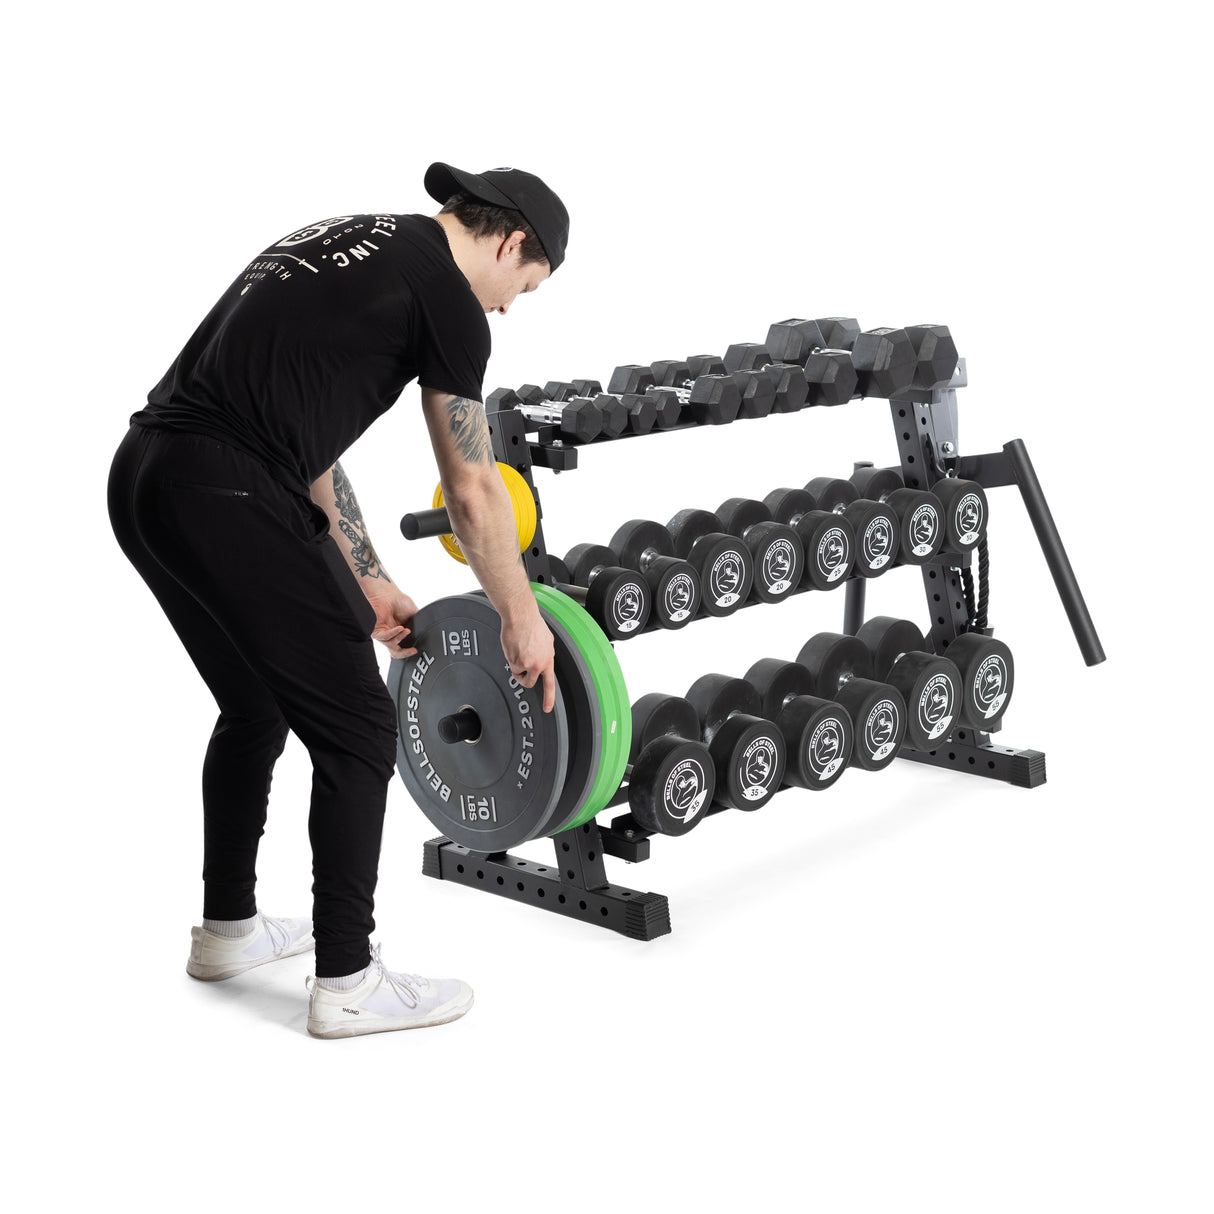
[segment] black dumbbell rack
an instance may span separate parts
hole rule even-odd
[[[442,836],[426,842],[422,874],[476,888],[646,940],[671,932],[668,898],[609,883],[603,858],[609,855],[634,863],[649,859],[651,834],[625,813],[605,827],[595,821],[553,836],[556,860],[542,865],[506,852],[476,853]],[[900,457],[900,472],[907,488],[926,488],[950,475],[977,481],[985,490],[1017,484],[1086,664],[1095,666],[1105,656],[1023,441],[1013,439],[996,452],[962,458],[959,451],[956,389],[967,384],[964,358],[945,389],[909,391],[889,401]],[[524,416],[514,409],[489,414],[489,426],[495,458],[519,471],[536,497],[537,526],[531,547],[522,555],[531,581],[553,583],[542,527],[542,512],[532,473],[536,466],[563,472],[577,468],[577,446],[566,444],[555,426],[541,426],[534,440],[528,440]],[[929,753],[903,747],[898,757],[1031,788],[1046,782],[1045,755],[1040,751],[996,746],[986,732],[959,728],[945,743]],[[935,652],[946,653],[949,643],[973,627],[963,584],[975,556],[943,553],[921,567]],[[843,631],[854,636],[864,621],[865,581],[855,575],[846,583]],[[627,803],[626,783],[609,802],[609,807]],[[656,433],[669,433],[696,426],[689,422]]]

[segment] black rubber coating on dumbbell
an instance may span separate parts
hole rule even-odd
[[[586,587],[595,569],[610,566],[617,566],[620,562],[615,551],[608,547],[601,545],[587,543],[574,546],[565,555],[564,562],[570,574],[570,579],[574,584]]]
[[[814,694],[826,699],[837,699],[837,693],[847,680],[855,678],[871,679],[873,672],[872,657],[868,648],[858,638],[835,633],[824,632],[813,635],[801,648],[795,661],[808,669],[814,681]]]
[[[778,602],[799,586],[804,566],[804,550],[796,532],[785,524],[775,522],[764,503],[751,499],[733,498],[723,502],[716,512],[730,533],[741,536],[749,548],[754,560],[754,578],[751,597],[762,602]]]
[[[944,509],[945,547],[949,552],[964,553],[976,547],[985,533],[988,514],[987,498],[981,485],[973,481],[956,478],[947,478],[932,484],[931,491],[940,501]]]
[[[755,662],[742,677],[754,687],[760,698],[760,715],[770,720],[774,720],[787,701],[795,697],[814,694],[814,681],[809,671],[797,663],[775,658],[765,658]]]
[[[907,714],[906,743],[920,750],[930,750],[950,735],[960,710],[961,674],[952,660],[928,652],[923,636],[911,621],[878,615],[866,621],[855,635],[872,653],[874,672],[878,678],[894,687],[905,701]]]
[[[549,554],[547,558],[552,582],[571,584],[573,580],[568,566],[565,561],[555,555]]]
[[[785,739],[786,751],[784,784],[816,791],[830,787],[839,779],[850,763],[854,744],[854,727],[847,709],[837,702],[809,695],[794,697],[781,710],[773,722]]]
[[[860,391],[864,396],[890,398],[913,386],[917,365],[916,353],[910,338],[903,329],[878,328],[860,333],[856,338],[852,347],[852,360],[857,372]]]
[[[858,468],[849,479],[864,498],[885,501],[898,519],[899,534],[897,564],[924,564],[940,552],[945,539],[943,509],[938,499],[933,494],[905,488],[901,476],[895,469]]]
[[[701,580],[702,608],[707,615],[721,617],[731,614],[747,599],[753,584],[754,562],[748,547],[736,537],[728,534],[720,518],[712,512],[689,508],[676,514],[667,525],[678,556],[688,560],[697,570]]]
[[[702,742],[663,735],[645,746],[634,763],[628,782],[628,800],[632,816],[642,828],[667,835],[683,835],[701,822],[715,792],[716,780],[712,757]]]
[[[923,634],[912,621],[889,616],[875,616],[866,620],[857,631],[856,637],[870,652],[872,659],[872,671],[878,679],[886,679],[889,671],[898,657],[906,653],[928,650]]]
[[[849,480],[860,496],[874,500],[880,500],[896,490],[905,487],[900,473],[891,468],[863,467],[854,470]]]
[[[682,387],[693,378],[689,365],[684,360],[660,360],[651,364],[651,372],[657,386],[674,387]]]
[[[616,395],[603,394],[600,389],[593,397],[593,403],[600,412],[602,419],[602,434],[607,437],[617,437],[623,433],[628,426],[629,416],[628,409]]]
[[[604,566],[593,575],[587,594],[586,609],[611,640],[624,640],[639,634],[648,622],[652,609],[652,592],[642,574],[617,566]]]
[[[916,369],[914,383],[916,387],[929,390],[946,387],[955,372],[958,362],[958,350],[947,326],[941,325],[911,325],[905,330],[916,352]]]
[[[861,330],[857,319],[844,317],[828,317],[815,320],[823,336],[826,348],[841,350],[850,350]]]
[[[849,352],[833,350],[820,350],[810,354],[805,361],[804,368],[809,388],[808,405],[830,407],[845,404],[858,393],[858,377]]]
[[[631,520],[616,530],[610,545],[620,555],[620,564],[640,570],[646,577],[653,593],[652,617],[664,628],[677,629],[686,626],[698,612],[702,596],[699,576],[689,563],[674,556],[673,540],[664,526],[651,520]]]
[[[686,697],[696,711],[701,736],[709,743],[730,714],[739,713],[757,716],[761,709],[760,699],[754,687],[744,680],[718,673],[709,673],[698,678],[688,690]]]
[[[699,424],[728,424],[736,419],[742,407],[742,392],[732,377],[726,374],[710,374],[704,373],[695,378],[686,407],[687,417]]]
[[[664,556],[676,556],[672,537],[665,527],[653,520],[635,519],[625,523],[616,530],[609,547],[619,554],[620,563],[631,568],[639,568],[643,557],[650,552]]]
[[[902,654],[886,673],[884,681],[897,690],[905,703],[907,716],[906,743],[919,750],[932,750],[950,736],[958,719],[962,694],[962,677],[956,665],[948,658],[922,651],[912,651]]]
[[[657,401],[647,396],[631,393],[620,396],[627,411],[629,432],[636,435],[643,435],[651,432],[657,422]]]
[[[721,356],[702,354],[690,355],[686,361],[691,378],[695,379],[706,376],[724,376],[727,372],[727,368]]]
[[[648,743],[661,736],[671,735],[696,741],[701,735],[700,719],[694,706],[685,698],[658,692],[646,694],[638,699],[631,707],[632,731],[630,762],[634,760],[640,752]]]
[[[776,520],[791,525],[801,541],[804,554],[803,582],[819,590],[831,589],[843,583],[853,570],[856,546],[854,529],[846,517],[819,509],[813,495],[802,489],[783,488],[771,491],[763,500]]]
[[[845,507],[859,500],[860,493],[850,481],[838,478],[818,477],[809,481],[804,488],[816,501],[820,509],[832,511]]]
[[[765,345],[772,355],[773,361],[803,364],[814,349],[829,345],[816,321],[800,319],[790,319],[770,325]]]
[[[790,413],[799,411],[807,404],[809,392],[809,383],[803,368],[798,365],[774,363],[766,367],[764,372],[772,382],[775,392],[774,413]]]
[[[1014,663],[1010,649],[1002,641],[976,633],[965,633],[948,644],[946,655],[959,669],[962,678],[961,719],[973,728],[989,731],[998,729],[1009,704],[1014,686]]]
[[[851,765],[869,771],[881,770],[893,762],[904,739],[906,731],[906,706],[901,696],[891,685],[864,678],[853,678],[841,687],[835,698],[846,708],[853,721],[855,732]]]
[[[615,368],[608,385],[608,392],[615,395],[630,393],[642,394],[655,383],[651,368],[640,365],[623,365]]]
[[[773,723],[745,713],[737,713],[723,722],[708,746],[714,764],[716,779],[716,802],[737,809],[752,811],[762,808],[781,787],[786,763],[786,748],[783,736]]]
[[[899,550],[900,538],[900,523],[894,511],[884,503],[862,499],[846,507],[843,514],[852,526],[856,537],[854,572],[861,577],[870,578],[878,576],[894,567]]]
[[[762,370],[734,371],[731,376],[741,395],[741,402],[737,416],[744,419],[762,418],[769,415],[775,406],[776,394],[775,385],[769,376]]]
[[[676,391],[670,388],[652,388],[646,394],[646,398],[652,400],[657,410],[656,424],[661,429],[666,429],[675,426],[681,419],[683,407]]]

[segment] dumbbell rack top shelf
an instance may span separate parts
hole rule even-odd
[[[488,854],[473,852],[441,836],[426,843],[423,874],[471,886],[648,941],[671,930],[666,896],[615,885],[606,880],[605,854],[635,863],[648,858],[650,834],[625,813],[603,828],[595,821],[554,836],[556,861],[544,865],[504,852]],[[947,388],[908,392],[889,401],[904,483],[910,488],[928,488],[942,477],[961,476],[989,489],[1017,484],[1085,661],[1091,666],[1105,660],[1103,651],[1023,441],[1011,440],[1001,451],[963,458],[959,453],[957,390],[968,382],[963,358]],[[528,440],[525,418],[514,408],[489,414],[490,437],[496,459],[517,469],[536,498],[536,533],[523,559],[531,581],[553,583],[543,531],[541,502],[531,473],[538,466],[558,472],[577,468],[578,446],[566,444],[555,426],[540,426],[534,441]],[[931,753],[903,747],[902,758],[1032,788],[1046,782],[1045,757],[1040,751],[994,746],[988,733],[961,729]],[[961,589],[962,570],[969,568],[973,554],[943,554],[921,567],[935,652],[944,653],[950,643],[972,627]],[[864,621],[865,581],[855,576],[846,583],[843,631],[854,636]],[[627,801],[626,784],[609,803],[614,806]],[[700,427],[690,422],[660,433]],[[620,439],[596,440],[593,446]]]

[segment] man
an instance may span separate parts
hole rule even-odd
[[[569,215],[558,197],[536,176],[508,167],[478,175],[434,163],[424,186],[443,207],[438,216],[360,215],[334,217],[288,235],[249,264],[207,316],[133,421],[114,459],[109,482],[109,513],[120,545],[158,600],[220,707],[204,764],[204,922],[193,930],[188,972],[197,979],[217,980],[316,947],[307,1030],[330,1038],[443,1023],[465,1014],[473,999],[467,984],[391,972],[369,947],[384,807],[395,760],[396,718],[370,644],[376,638],[399,660],[417,652],[408,644],[415,603],[388,575],[374,550],[340,455],[416,377],[451,522],[469,565],[502,617],[501,640],[511,671],[525,687],[541,682],[546,712],[555,697],[552,636],[542,621],[520,557],[509,498],[492,456],[481,396],[490,343],[486,312],[506,313],[518,294],[535,290],[564,260]],[[314,767],[309,828],[313,854],[313,919],[275,919],[258,911],[254,895],[256,849],[263,829],[271,774],[289,728],[305,743]]]

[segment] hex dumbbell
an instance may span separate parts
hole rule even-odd
[[[602,436],[617,437],[627,428],[629,417],[628,408],[615,396],[604,392],[599,381],[583,379],[570,382],[560,381],[549,381],[542,390],[533,385],[524,385],[519,392],[525,403],[534,403],[537,407],[577,400],[591,400],[602,413]],[[536,399],[537,392],[542,392],[544,398]]]
[[[598,437],[603,431],[603,412],[591,399],[571,399],[564,402],[553,402],[544,396],[543,390],[534,385],[524,385],[520,392],[509,389],[496,389],[487,397],[486,406],[490,411],[517,409],[527,421],[527,431],[535,431],[542,425],[555,425],[566,440],[582,443],[589,442]]]
[[[679,422],[684,407],[677,392],[672,389],[657,390],[653,373],[648,366],[630,364],[616,367],[609,382],[609,391],[618,395],[623,403],[631,410],[643,404],[654,411],[654,424],[660,429],[669,429]]]

